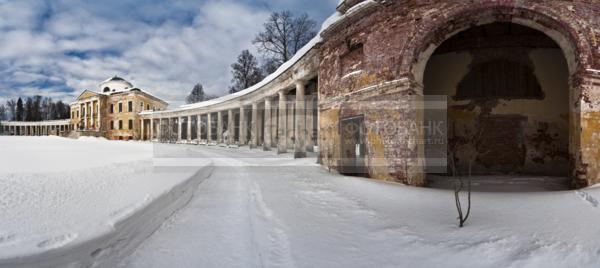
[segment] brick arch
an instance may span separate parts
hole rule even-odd
[[[518,24],[535,29],[547,35],[555,41],[562,49],[568,64],[572,82],[580,81],[580,76],[593,62],[593,54],[589,42],[580,34],[584,29],[575,23],[576,20],[563,13],[558,14],[549,8],[538,7],[535,9],[511,5],[493,4],[488,4],[475,8],[462,6],[450,9],[444,18],[440,18],[431,23],[422,23],[412,35],[413,37],[409,42],[405,50],[402,64],[409,74],[418,85],[422,86],[425,69],[431,55],[442,43],[456,34],[474,26],[497,22],[508,22]]]

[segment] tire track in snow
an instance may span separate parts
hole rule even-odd
[[[284,229],[282,220],[277,217],[273,210],[269,208],[263,197],[260,185],[249,175],[255,173],[247,167],[256,167],[257,163],[253,163],[242,158],[229,156],[227,150],[211,150],[209,155],[213,160],[216,168],[229,169],[237,169],[239,175],[245,183],[245,187],[248,193],[248,202],[247,206],[252,242],[255,246],[261,267],[297,267],[291,253],[290,242]],[[206,154],[206,151],[202,151],[198,150],[199,153]]]
[[[259,252],[263,267],[297,267],[292,256],[290,246],[290,242],[287,235],[282,226],[283,225],[281,221],[268,206],[264,200],[262,195],[262,191],[259,185],[255,182],[249,182],[249,195],[252,207],[251,222],[256,222],[260,224],[253,224],[255,241],[259,246],[259,250],[267,248],[268,252]]]

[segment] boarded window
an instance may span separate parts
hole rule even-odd
[[[352,43],[348,42],[347,46],[348,52],[340,57],[341,67],[341,76],[351,73],[355,71],[362,70],[364,62],[364,49],[362,43]]]

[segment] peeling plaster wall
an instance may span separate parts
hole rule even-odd
[[[571,160],[570,174],[574,177],[574,184],[578,187],[589,185],[600,181],[600,92],[600,73],[592,70],[600,70],[600,47],[598,39],[600,35],[600,3],[593,1],[506,1],[502,0],[458,1],[409,0],[405,1],[378,1],[378,5],[353,12],[353,14],[322,33],[324,40],[320,47],[319,82],[319,107],[321,114],[320,156],[324,164],[334,168],[339,158],[339,119],[349,114],[365,114],[365,125],[380,125],[384,130],[402,128],[402,121],[418,122],[420,116],[418,109],[414,108],[397,115],[382,115],[371,117],[367,108],[349,104],[353,101],[367,101],[381,99],[402,99],[408,96],[421,96],[423,92],[423,74],[430,55],[443,42],[456,33],[475,25],[493,22],[511,22],[525,25],[545,33],[558,43],[565,53],[569,68],[570,96],[569,156]],[[394,145],[386,144],[391,140],[411,139],[410,134],[392,134],[372,131],[368,133],[367,153],[369,174],[372,178],[397,181],[413,185],[421,185],[423,174],[417,163],[399,162],[397,156],[424,157],[421,149],[399,143]],[[532,60],[541,62],[544,56],[533,54]],[[387,166],[373,164],[384,162]]]
[[[528,57],[543,93],[543,99],[492,99],[486,102],[471,100],[459,100],[455,98],[460,81],[468,74],[473,55],[477,51],[441,54],[432,56],[426,69],[424,82],[426,95],[448,95],[449,140],[455,152],[457,167],[465,173],[468,169],[468,160],[473,160],[473,172],[480,174],[506,173],[568,176],[569,172],[568,137],[569,97],[568,70],[561,49],[535,49],[528,52]],[[509,130],[507,140],[513,135],[522,137],[523,148],[506,148],[506,144],[498,141],[498,135],[502,135],[502,129],[498,129],[493,133],[494,137],[479,137],[483,127],[482,116],[503,116],[500,118],[516,118],[522,126],[522,131]],[[511,53],[512,49],[506,47],[505,53]],[[490,154],[482,151],[486,149],[491,149]],[[510,154],[512,149],[517,155]],[[510,158],[502,160],[502,156]],[[494,142],[484,142],[490,139]]]

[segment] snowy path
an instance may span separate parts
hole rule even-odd
[[[311,162],[315,159],[293,160],[288,156],[273,158],[273,153],[197,146],[193,151],[215,160],[216,167],[211,177],[202,184],[189,206],[177,214],[120,265],[124,267],[598,267],[600,263],[600,209],[600,189],[547,193],[478,193],[474,195],[473,215],[466,228],[460,229],[456,227],[452,193],[444,190],[416,188],[330,174]]]

